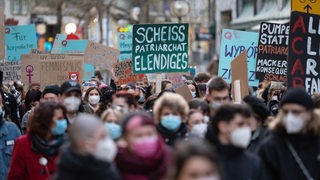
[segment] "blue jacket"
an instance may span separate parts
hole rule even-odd
[[[11,157],[15,140],[20,136],[21,136],[21,134],[18,128],[14,123],[5,121],[1,126],[1,121],[0,124],[0,180],[6,180],[10,165]]]

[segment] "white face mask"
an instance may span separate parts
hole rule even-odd
[[[291,113],[287,114],[284,118],[284,122],[286,130],[288,134],[294,134],[298,133],[303,129],[305,125],[305,121],[301,118],[298,116],[296,116]]]
[[[251,131],[250,127],[241,127],[236,129],[231,132],[230,137],[231,144],[237,147],[244,148],[245,148],[249,145],[251,138]]]
[[[214,101],[213,100],[210,104],[212,109],[213,108],[215,110],[217,110],[221,105],[221,103]]]
[[[205,123],[202,123],[194,125],[192,129],[191,130],[191,134],[197,135],[198,136],[202,138],[204,138],[205,134],[207,130],[207,124]]]
[[[217,175],[211,175],[213,176],[209,176],[193,179],[196,180],[220,180],[220,177]]]
[[[109,137],[106,137],[106,138],[102,140],[98,143],[96,148],[92,155],[97,159],[102,161],[109,162],[113,162],[115,157],[117,153],[117,147],[113,140]]]
[[[88,98],[90,104],[94,105],[98,104],[100,100],[100,96],[94,95],[93,96],[89,96],[89,100]]]
[[[191,90],[191,94],[194,99],[196,96],[196,92],[192,92]]]
[[[209,123],[210,119],[210,117],[206,115],[205,117],[204,115],[204,121],[205,123]]]
[[[72,96],[69,97],[64,99],[64,104],[68,112],[74,112],[78,111],[81,101],[79,98]]]

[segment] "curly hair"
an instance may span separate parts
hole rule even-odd
[[[46,138],[49,133],[50,133],[52,124],[53,124],[53,118],[55,111],[60,109],[63,111],[63,115],[66,119],[66,116],[67,112],[65,107],[61,104],[60,103],[52,102],[48,101],[50,102],[40,102],[39,104],[30,115],[28,123],[29,131],[30,134],[34,134],[42,138]]]

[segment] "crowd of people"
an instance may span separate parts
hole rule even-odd
[[[230,86],[221,77],[212,77],[206,73],[198,73],[195,77],[183,76],[184,82],[188,87],[193,98],[189,103],[171,87],[175,85],[169,80],[162,80],[160,93],[156,93],[155,84],[147,80],[116,86],[114,80],[106,83],[97,71],[92,79],[81,84],[75,81],[67,81],[60,85],[49,85],[41,88],[39,83],[34,83],[26,90],[21,82],[3,82],[0,89],[0,180],[9,179],[44,180],[48,179],[61,180],[101,179],[118,180],[236,180],[285,180],[320,179],[320,109],[320,95],[309,96],[303,89],[287,89],[282,83],[268,82],[260,83],[259,89],[250,89],[250,96],[244,97],[241,103],[233,103]]]

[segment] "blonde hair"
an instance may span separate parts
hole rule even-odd
[[[187,102],[186,101],[181,95],[169,92],[165,92],[160,98],[155,101],[154,108],[153,113],[154,111],[154,116],[155,124],[158,124],[160,121],[162,111],[164,107],[166,107],[178,112],[180,114],[181,114],[182,121],[185,122],[187,118],[187,115],[189,111],[189,107]]]
[[[312,113],[311,118],[310,122],[309,120],[305,127],[302,131],[303,134],[309,133],[311,132],[316,135],[320,135],[320,110],[314,110],[310,113]],[[283,119],[285,115],[284,114],[282,111],[279,111],[277,117],[270,122],[269,127],[273,132],[278,132],[282,130],[280,129],[284,129],[284,126]]]
[[[109,108],[109,109],[106,110],[102,113],[101,118],[102,122],[106,121],[105,120],[105,118],[107,118],[110,114],[114,113],[112,114],[116,114],[115,115],[120,122],[122,121],[122,113],[118,110]]]

